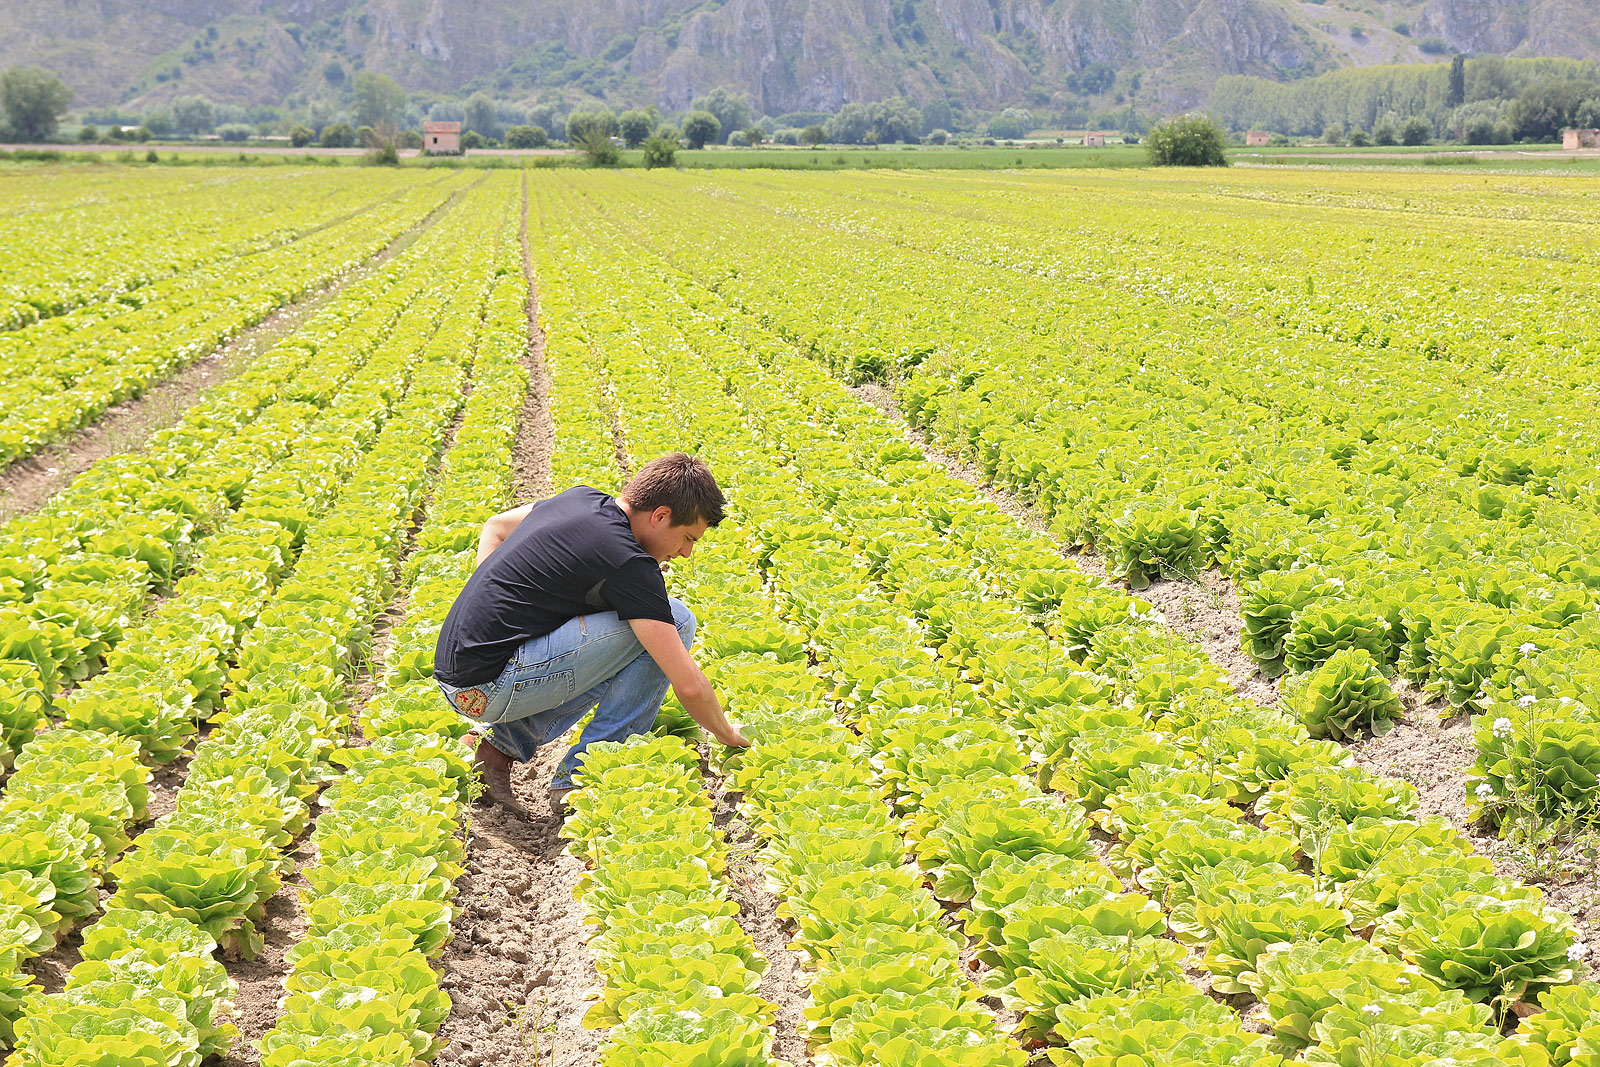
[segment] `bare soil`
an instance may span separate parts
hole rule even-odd
[[[513,451],[516,479],[515,501],[519,504],[544,498],[552,494],[550,463],[554,445],[555,433],[549,407],[551,381],[545,358],[545,336],[539,324],[539,300],[533,272],[528,233],[529,201],[525,174],[522,189],[523,212],[521,234],[524,273],[528,288],[527,314],[529,342],[522,361],[530,376],[530,386],[521,417],[520,429]]]
[[[268,900],[266,920],[256,925],[265,937],[265,949],[259,958],[249,961],[225,961],[227,971],[237,985],[235,1022],[241,1033],[230,1053],[217,1061],[220,1067],[258,1067],[260,1060],[258,1041],[278,1022],[279,1002],[284,995],[283,980],[289,969],[283,958],[288,949],[306,939],[309,924],[297,894],[306,885],[301,871],[317,863],[317,852],[308,830],[289,856],[294,865],[294,873],[286,877],[281,888]]]
[[[566,747],[559,741],[546,747],[535,762],[513,770],[513,787],[532,817],[522,821],[496,806],[472,808],[466,873],[459,882],[455,936],[442,959],[443,987],[453,999],[452,1012],[438,1034],[447,1043],[436,1062],[443,1067],[590,1067],[597,1053],[602,1033],[581,1026],[591,992],[601,984],[585,944],[589,931],[571,894],[585,865],[566,851],[559,818],[549,813],[545,793]]]
[[[1476,758],[1470,718],[1461,714],[1441,722],[1442,702],[1399,680],[1395,686],[1406,708],[1405,718],[1383,737],[1367,737],[1348,746],[1359,765],[1376,774],[1403,779],[1418,788],[1420,816],[1442,816],[1495,863],[1497,872],[1542,886],[1550,904],[1572,913],[1581,940],[1600,951],[1600,874],[1591,868],[1550,875],[1534,867],[1532,855],[1506,846],[1494,832],[1468,820],[1464,784],[1466,773]],[[1160,578],[1136,594],[1160,609],[1169,627],[1200,644],[1214,664],[1227,672],[1230,684],[1241,695],[1268,706],[1279,700],[1277,681],[1264,676],[1241,647],[1240,596],[1229,578],[1215,570],[1206,570],[1193,582]],[[892,392],[881,384],[869,383],[852,391],[901,425],[907,438],[953,477],[977,488],[1004,511],[1035,532],[1050,534],[1043,516],[1025,502],[986,483],[982,473],[961,458],[939,450],[905,422]],[[1087,573],[1105,576],[1105,560],[1091,552],[1063,552]]]
[[[350,284],[365,277],[406,248],[458,201],[461,191],[358,267],[339,275],[326,286],[278,309],[253,327],[159,383],[153,384],[137,396],[106,410],[98,419],[64,440],[18,460],[0,472],[0,522],[37,510],[57,491],[105,456],[141,449],[154,432],[174,425],[208,388],[235,377],[277,341],[294,332]]]
[[[737,920],[769,964],[761,980],[760,994],[779,1008],[774,1023],[773,1055],[797,1067],[810,1067],[812,1061],[802,1033],[803,1011],[810,1001],[801,976],[803,955],[788,947],[796,931],[791,923],[780,921],[775,914],[777,900],[768,886],[765,867],[756,856],[761,842],[739,813],[737,797],[724,791],[720,780],[709,776],[706,783],[715,803],[715,822],[729,843],[728,875],[733,899],[741,906]]]

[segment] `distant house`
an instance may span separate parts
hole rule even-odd
[[[1249,131],[1246,135],[1246,145],[1252,147],[1261,147],[1269,145],[1271,134],[1266,131]]]
[[[461,124],[457,122],[423,122],[423,151],[428,154],[461,154]]]
[[[1590,128],[1568,128],[1563,131],[1563,148],[1567,150],[1573,150],[1585,148],[1600,148],[1600,129]]]
[[[1104,148],[1105,144],[1106,134],[1099,132],[1086,132],[1083,141],[1085,147],[1094,148]]]

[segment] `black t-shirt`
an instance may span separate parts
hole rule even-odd
[[[659,563],[644,551],[631,531],[628,518],[614,498],[587,486],[577,486],[537,504],[503,543],[479,565],[455,601],[443,625],[436,649],[435,677],[451,686],[478,686],[499,676],[521,643],[553,631],[576,616],[614,610],[622,620],[644,619],[675,622]]]

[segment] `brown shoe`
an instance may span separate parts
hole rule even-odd
[[[484,786],[483,796],[515,817],[526,819],[529,815],[512,790],[510,772],[516,761],[501,752],[484,739],[480,741],[475,754],[475,767],[480,773]]]

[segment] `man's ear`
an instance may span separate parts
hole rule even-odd
[[[670,506],[663,505],[653,510],[650,517],[651,528],[664,528],[671,525],[672,515],[672,510]]]

